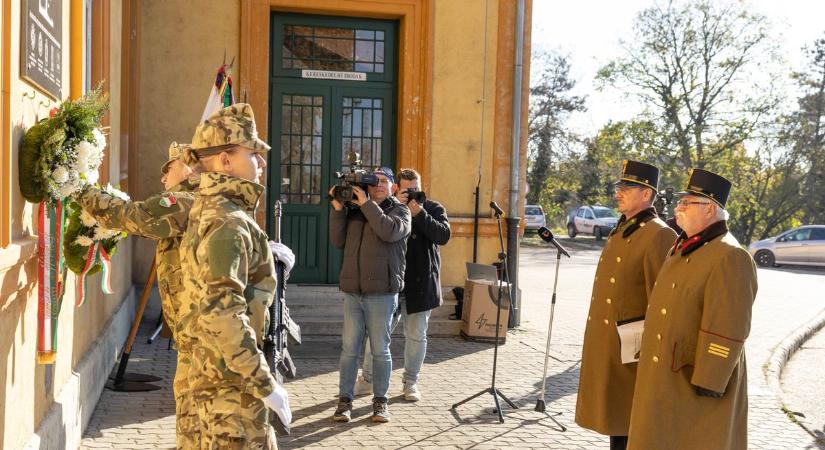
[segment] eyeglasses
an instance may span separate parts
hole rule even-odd
[[[689,201],[685,199],[684,199],[677,201],[677,207],[686,207],[690,205],[708,205],[712,203],[710,202]]]

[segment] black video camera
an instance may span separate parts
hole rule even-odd
[[[421,205],[423,205],[427,198],[425,192],[417,190],[413,188],[409,188],[404,191],[408,196],[407,204],[410,200],[414,200]]]
[[[350,151],[347,155],[349,166],[349,172],[336,172],[335,177],[339,180],[339,184],[334,186],[332,194],[329,196],[330,200],[336,200],[348,206],[352,206],[352,201],[354,198],[353,186],[357,186],[366,191],[368,186],[375,186],[379,184],[378,176],[368,172],[361,167],[362,163],[357,153]]]
[[[657,198],[654,203],[654,207],[656,210],[658,215],[665,221],[670,215],[670,211],[672,211],[671,205],[672,205],[675,193],[675,189],[672,187],[668,187],[660,191],[659,190]]]

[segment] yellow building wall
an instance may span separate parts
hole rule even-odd
[[[239,72],[240,0],[172,0],[141,2],[140,79],[138,106],[138,131],[139,155],[136,159],[137,167],[131,170],[138,177],[136,198],[145,198],[162,190],[160,179],[160,168],[167,158],[167,151],[171,141],[190,143],[194,130],[200,119],[217,69],[223,63],[224,53],[228,62],[235,56],[234,74]],[[154,246],[140,246],[136,249],[134,282],[145,282],[154,252]],[[258,127],[266,127],[259,122]]]
[[[0,448],[9,449],[21,448],[29,439],[71,375],[74,368],[100,335],[131,287],[132,243],[130,239],[120,244],[119,252],[113,259],[113,295],[103,295],[99,288],[99,275],[89,278],[90,294],[84,307],[75,308],[74,288],[76,278],[70,274],[58,324],[59,331],[57,361],[54,365],[36,365],[37,330],[36,205],[25,202],[18,190],[17,155],[23,133],[38,119],[46,116],[55,103],[20,78],[20,22],[21,2],[11,1],[10,20],[2,25],[11,27],[9,71],[10,85],[10,124],[2,133],[11,133],[12,193],[11,200],[12,244],[0,250]],[[63,82],[64,96],[68,96],[70,77],[70,0],[63,0]],[[119,48],[120,18],[118,6],[112,10],[112,48]],[[112,58],[111,78],[120,79],[119,60]],[[119,131],[118,113],[111,116],[112,133]],[[117,109],[119,96],[113,95],[112,102]],[[116,142],[111,149],[118,152]]]
[[[502,32],[501,10],[510,11],[504,26],[507,40],[513,38],[512,26],[515,14],[515,0],[420,0],[431,7],[428,39],[432,40],[432,57],[424,62],[432,73],[431,116],[428,122],[430,140],[424,151],[429,153],[429,179],[423,183],[430,197],[443,203],[460,232],[443,248],[442,283],[447,286],[464,285],[465,261],[472,260],[472,234],[470,225],[474,206],[474,189],[480,173],[480,216],[490,219],[489,202],[494,199],[506,210],[506,195],[501,198],[501,188],[508,186],[510,134],[501,132],[510,128],[510,117],[502,124],[501,111],[510,112],[513,51],[499,55],[499,36]],[[225,49],[228,60],[240,54],[240,2],[236,0],[172,0],[161,2],[143,2],[141,8],[141,62],[139,144],[141,155],[138,162],[139,198],[159,191],[158,173],[170,140],[188,141],[203,108],[212,76],[222,60]],[[498,235],[492,223],[483,228],[478,246],[478,262],[495,263],[499,249]],[[134,280],[143,282],[152,256],[150,248],[136,248]],[[320,14],[331,4],[327,0],[307,0],[297,7],[290,1],[287,10]],[[235,75],[242,71],[236,61]],[[282,8],[276,0],[272,8]],[[523,149],[522,173],[526,154]],[[529,40],[525,57],[529,59]],[[499,75],[509,69],[507,77]]]
[[[430,172],[430,196],[443,203],[452,219],[471,218],[474,210],[474,189],[480,178],[480,216],[490,212],[488,204],[493,198],[493,164],[498,26],[498,2],[473,0],[434,1],[433,70]],[[465,262],[472,260],[472,236],[454,236],[443,249],[442,283],[447,286],[463,285],[466,273]],[[481,236],[478,243],[478,263],[490,263],[497,261],[499,245],[497,236]]]

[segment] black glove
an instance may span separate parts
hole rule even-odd
[[[710,390],[697,386],[695,388],[697,395],[702,396],[716,398],[721,398],[725,395],[722,393]]]

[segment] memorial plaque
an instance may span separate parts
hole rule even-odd
[[[59,100],[62,96],[62,0],[23,0],[21,23],[21,76],[53,99]]]

